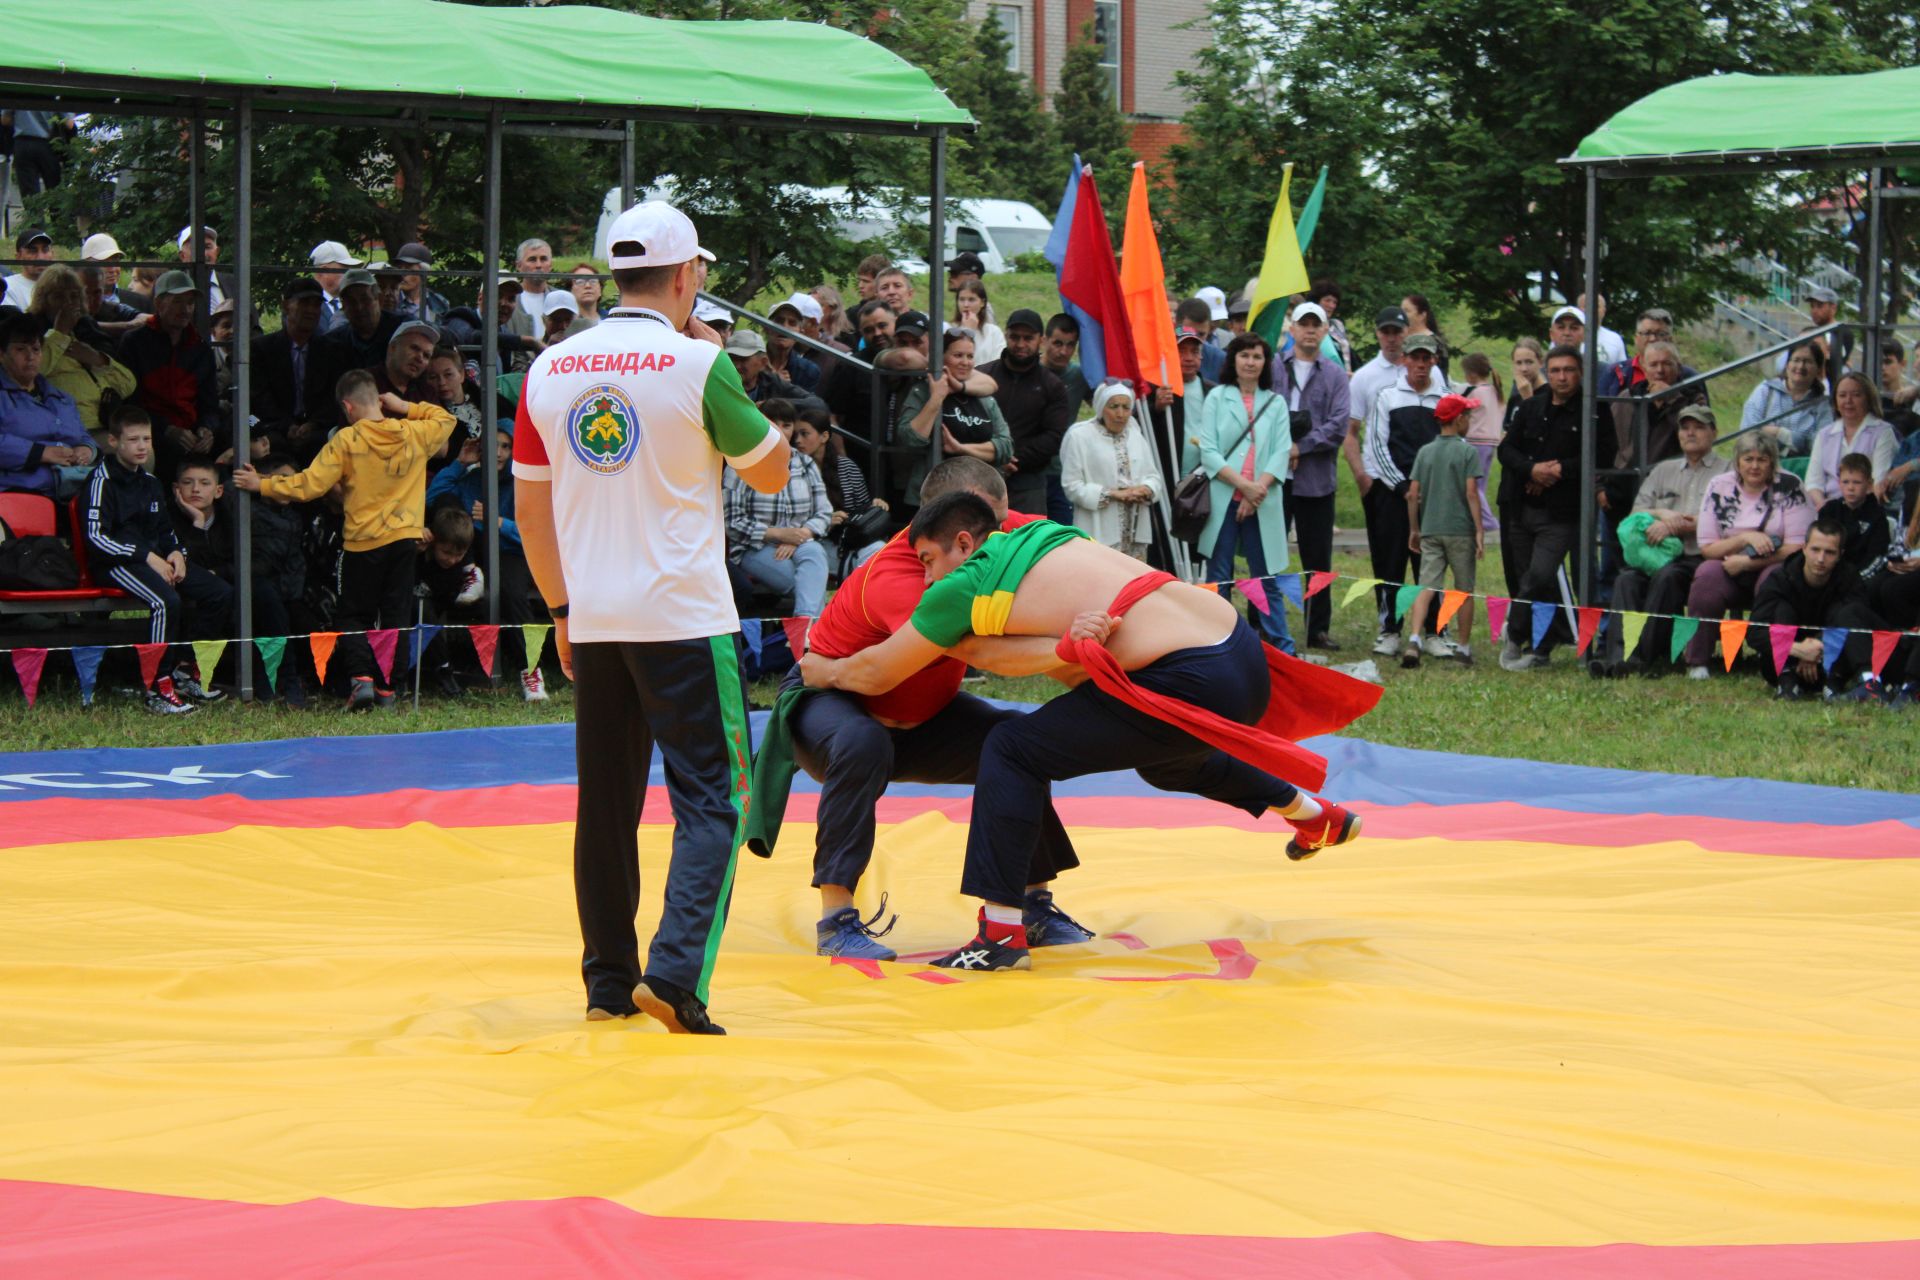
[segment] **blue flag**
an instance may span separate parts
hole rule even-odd
[[[1822,630],[1822,659],[1823,669],[1827,672],[1831,672],[1842,653],[1849,633],[1847,628],[1832,627]]]
[[[438,624],[423,624],[411,630],[409,646],[409,664],[417,666],[425,649],[442,629]]]
[[[1279,574],[1273,581],[1279,593],[1297,610],[1304,612],[1304,588],[1302,575],[1297,573]]]
[[[102,646],[80,646],[72,649],[71,653],[80,686],[82,706],[92,705],[98,671],[106,649]]]
[[[1553,623],[1554,609],[1552,604],[1536,602],[1531,605],[1532,633],[1532,644],[1536,650],[1541,645]]]
[[[761,657],[763,645],[762,626],[760,619],[741,619],[742,635],[753,659],[757,663]]]
[[[1042,251],[1045,259],[1055,267],[1057,281],[1064,268],[1078,200],[1082,164],[1077,152],[1072,158],[1071,169],[1049,237]],[[1080,325],[1079,359],[1082,375],[1089,387],[1099,387],[1106,377],[1104,328],[1083,309],[1061,296],[1061,309]]]

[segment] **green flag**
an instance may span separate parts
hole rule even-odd
[[[1299,247],[1303,255],[1307,251],[1320,215],[1328,177],[1328,168],[1324,165],[1319,173],[1314,186],[1299,215],[1296,231]]]
[[[1420,593],[1421,589],[1417,584],[1401,585],[1396,592],[1393,607],[1393,615],[1396,621],[1402,619]]]
[[[277,689],[278,672],[281,666],[287,641],[286,637],[268,637],[255,640],[264,667],[269,689]]]
[[[1678,661],[1683,651],[1698,630],[1700,623],[1699,619],[1691,617],[1676,617],[1673,624],[1670,657],[1670,661]]]

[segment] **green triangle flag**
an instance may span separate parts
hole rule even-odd
[[[1382,580],[1375,578],[1360,578],[1351,582],[1340,602],[1343,607],[1353,602],[1380,584]]]
[[[1670,655],[1670,661],[1678,661],[1684,649],[1694,636],[1700,626],[1698,618],[1684,617],[1676,617],[1674,621]]]
[[[1417,584],[1401,585],[1396,592],[1393,607],[1393,616],[1396,621],[1402,620],[1420,593],[1421,589]]]
[[[215,669],[228,643],[227,639],[194,641],[191,646],[199,676],[203,684],[210,683]]]
[[[552,629],[551,624],[523,624],[522,628],[528,660],[527,671],[533,671],[538,667],[548,636]]]
[[[1645,613],[1629,612],[1621,615],[1623,646],[1623,657],[1631,658],[1638,645],[1643,631],[1649,620]]]
[[[278,673],[281,666],[287,641],[286,637],[255,638],[255,642],[263,664],[269,689],[277,690]]]

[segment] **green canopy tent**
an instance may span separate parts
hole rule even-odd
[[[1884,200],[1920,196],[1920,189],[1890,186],[1891,165],[1920,160],[1920,66],[1844,76],[1763,76],[1731,74],[1696,78],[1662,88],[1620,110],[1585,137],[1561,164],[1585,173],[1584,289],[1591,300],[1599,291],[1600,180],[1672,176],[1716,176],[1818,169],[1865,169],[1867,176],[1867,230],[1862,315],[1868,369],[1877,371],[1883,331]],[[1592,421],[1597,392],[1597,344],[1588,342],[1583,380],[1584,420]],[[1595,539],[1582,537],[1578,574],[1583,600],[1592,598]],[[1590,484],[1583,493],[1582,530],[1595,528],[1594,501]],[[1585,475],[1594,475],[1594,432],[1588,431],[1583,448]]]
[[[483,313],[494,315],[500,257],[501,138],[507,132],[619,141],[623,198],[634,198],[634,129],[639,123],[721,124],[926,137],[932,147],[930,238],[936,249],[944,239],[946,139],[952,130],[972,131],[972,116],[949,101],[924,72],[869,40],[827,26],[793,22],[702,22],[655,19],[592,6],[484,7],[429,0],[58,0],[0,0],[0,28],[16,33],[0,53],[0,101],[22,109],[189,118],[189,225],[204,225],[205,121],[229,118],[236,160],[235,301],[238,315],[252,315],[252,155],[257,124],[287,123],[485,133]],[[252,640],[250,519],[242,492],[236,570],[241,596],[240,641]],[[457,58],[382,59],[358,55],[369,42],[430,35],[435,48],[458,50]],[[237,449],[243,457],[251,402],[248,343],[236,341],[233,365]],[[497,367],[497,332],[483,325],[483,368]],[[499,622],[497,575],[488,575],[488,619]],[[930,280],[932,314],[940,314],[943,278],[936,270]],[[497,510],[497,475],[486,467],[486,505]],[[193,270],[204,287],[208,266],[195,236]],[[488,562],[498,564],[498,524],[488,523]],[[496,426],[487,414],[482,456],[493,457]],[[251,663],[240,663],[242,698],[252,696]]]

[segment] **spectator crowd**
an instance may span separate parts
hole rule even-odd
[[[1912,702],[1920,675],[1920,639],[1883,662],[1866,634],[1920,623],[1920,424],[1902,346],[1887,341],[1879,370],[1859,369],[1853,344],[1808,336],[1754,389],[1728,446],[1664,309],[1645,308],[1627,336],[1605,327],[1605,297],[1554,310],[1542,340],[1521,339],[1501,372],[1485,354],[1451,349],[1428,297],[1412,292],[1374,310],[1371,345],[1342,320],[1342,287],[1322,279],[1293,301],[1278,349],[1247,326],[1250,292],[1208,287],[1170,303],[1183,386],[1090,385],[1077,362],[1079,327],[1069,314],[996,313],[981,260],[964,252],[946,264],[950,317],[918,310],[913,278],[880,254],[857,263],[852,297],[825,283],[779,300],[763,325],[737,325],[727,308],[700,304],[749,396],[794,446],[786,489],[762,495],[728,477],[724,501],[729,570],[742,616],[818,616],[833,586],[913,516],[931,449],[978,458],[1004,475],[1011,510],[1053,518],[1156,567],[1190,564],[1214,582],[1332,569],[1339,467],[1349,469],[1363,505],[1380,658],[1471,663],[1476,565],[1496,539],[1511,603],[1493,643],[1503,670],[1537,671],[1574,638],[1565,566],[1580,544],[1582,497],[1591,491],[1601,516],[1600,603],[1612,609],[1587,655],[1595,677],[1711,676],[1718,618],[1793,628],[1784,658],[1756,640],[1755,666],[1781,696]],[[538,612],[515,524],[509,459],[520,380],[539,351],[598,323],[609,300],[595,264],[559,265],[548,241],[522,241],[491,316],[434,290],[435,255],[415,242],[374,263],[327,239],[267,299],[272,328],[239,314],[214,230],[182,229],[166,249],[180,267],[123,272],[124,252],[109,233],[88,236],[75,263],[56,263],[53,237],[37,227],[20,233],[0,312],[0,488],[72,503],[98,577],[149,610],[151,642],[173,645],[146,702],[155,713],[180,714],[224,695],[185,642],[237,633],[236,490],[249,491],[255,635],[342,634],[332,661],[290,645],[278,693],[298,705],[323,684],[352,711],[394,702],[391,678],[361,633],[428,622],[482,622],[487,581],[499,588],[502,661],[534,701],[547,695],[519,637]],[[481,677],[479,657],[458,628],[442,631],[420,657],[421,678],[449,697]],[[1308,598],[1300,637],[1277,602],[1252,619],[1276,647],[1336,650],[1327,592]],[[235,433],[232,365],[243,341],[251,364],[248,431]],[[1581,382],[1588,341],[1599,357],[1599,413],[1583,421]],[[1176,497],[1199,531],[1183,548],[1169,530]],[[1670,621],[1651,613],[1698,620],[1676,660]],[[487,327],[497,336],[499,368],[479,367]],[[1855,629],[1840,652],[1827,652],[1834,626]],[[1592,433],[1598,468],[1583,472],[1584,433]],[[482,456],[490,417],[500,445]],[[1423,589],[1405,608],[1400,584]]]

